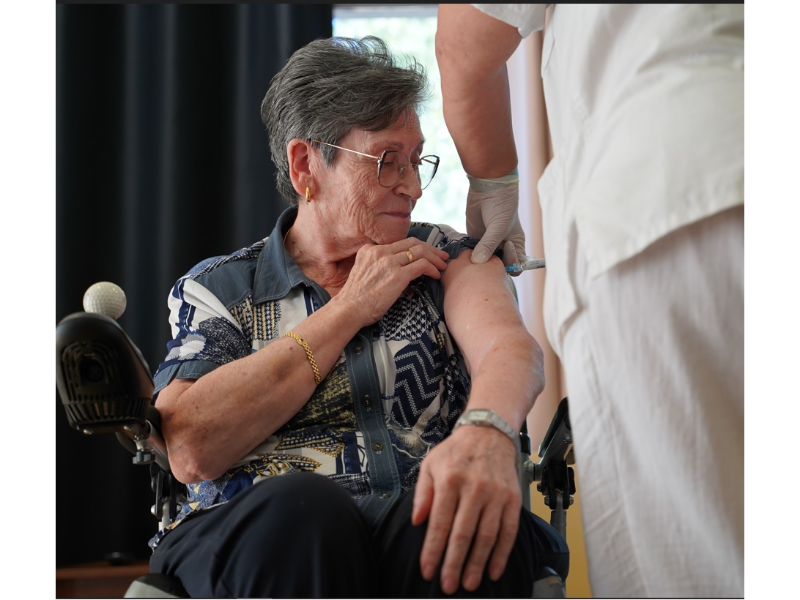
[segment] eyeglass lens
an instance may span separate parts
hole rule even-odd
[[[381,185],[385,187],[391,187],[397,184],[405,174],[410,165],[406,155],[398,151],[384,151],[379,169],[378,178]],[[418,180],[422,189],[426,188],[433,178],[438,166],[438,159],[432,157],[422,157],[418,165],[414,165],[414,169]]]

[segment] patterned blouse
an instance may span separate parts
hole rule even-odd
[[[377,526],[402,493],[414,487],[422,459],[449,434],[466,404],[471,381],[461,354],[448,331],[443,316],[443,290],[441,282],[424,276],[412,282],[379,322],[362,329],[347,345],[333,369],[318,386],[302,410],[217,479],[188,485],[188,497],[174,523],[150,540],[152,548],[189,514],[217,506],[261,480],[294,472],[309,471],[328,476],[349,491],[370,523]],[[168,343],[168,354],[155,373],[155,397],[174,378],[198,378],[223,365],[257,351],[291,330],[331,299],[323,288],[305,276],[285,250],[281,237],[297,216],[294,206],[283,213],[270,237],[227,256],[205,260],[176,282],[168,298],[173,339]],[[474,248],[478,240],[428,224],[412,223],[409,234],[448,252],[453,259],[465,248]]]

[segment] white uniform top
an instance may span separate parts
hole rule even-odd
[[[657,239],[681,227],[743,202],[744,158],[744,5],[603,5],[555,5],[543,40],[542,75],[554,155],[539,183],[548,274],[545,295],[545,317],[548,336],[560,355],[564,324],[578,307],[569,268],[578,235],[587,254],[588,277],[594,277],[646,248]],[[512,5],[475,4],[476,8],[518,28],[523,37],[544,27],[546,4]]]

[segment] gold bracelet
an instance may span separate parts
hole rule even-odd
[[[302,346],[306,354],[314,375],[315,384],[319,385],[322,379],[312,352],[307,342],[297,334],[293,332],[285,333],[283,337],[292,337]]]

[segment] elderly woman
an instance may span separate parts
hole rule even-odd
[[[188,486],[190,495],[174,525],[154,538],[151,571],[178,576],[191,596],[277,597],[368,596],[416,597],[467,592],[520,597],[531,594],[534,574],[546,564],[567,575],[567,552],[564,542],[548,524],[523,509],[516,470],[517,434],[543,385],[542,352],[522,324],[500,258],[473,265],[469,255],[477,241],[440,227],[411,223],[412,209],[435,174],[439,158],[424,153],[418,111],[428,89],[421,66],[398,67],[382,40],[319,39],[296,52],[273,80],[262,105],[262,118],[268,129],[279,190],[291,204],[267,238],[228,256],[202,262],[176,283],[169,297],[174,338],[156,375],[156,397],[174,475]]]

